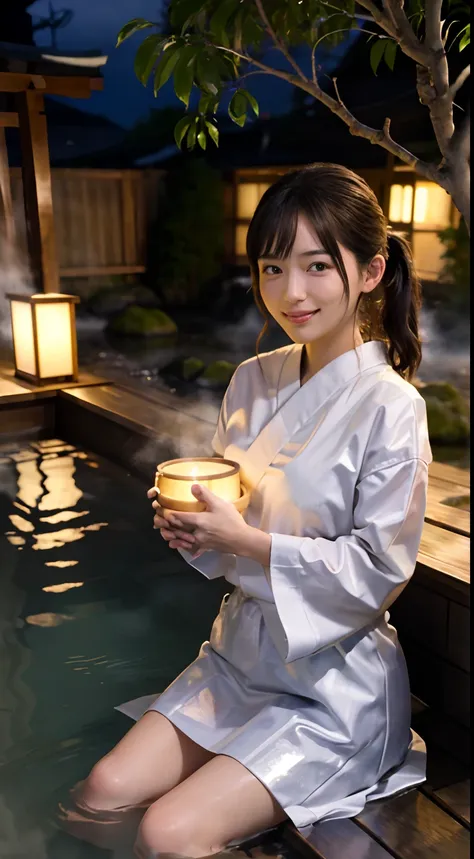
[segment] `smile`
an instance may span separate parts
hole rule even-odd
[[[305,312],[283,313],[283,315],[295,324],[303,324],[309,321],[316,313],[320,312],[318,308],[318,310]]]

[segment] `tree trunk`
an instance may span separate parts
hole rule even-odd
[[[469,234],[470,234],[470,167],[469,162],[465,161],[455,165],[448,182],[448,186],[446,189],[451,196],[454,203],[465,220]]]

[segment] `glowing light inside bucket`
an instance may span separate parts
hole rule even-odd
[[[241,495],[240,477],[238,464],[231,461],[214,458],[207,459],[183,459],[166,462],[158,466],[155,485],[158,489],[162,506],[177,509],[184,509],[188,506],[197,503],[191,489],[197,482],[224,500],[231,502],[237,501]]]

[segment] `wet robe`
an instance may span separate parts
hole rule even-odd
[[[410,730],[410,695],[405,661],[387,610],[413,575],[424,520],[428,465],[431,460],[424,401],[415,389],[389,366],[383,344],[372,341],[337,358],[300,386],[301,345],[291,345],[240,364],[224,397],[213,447],[216,454],[240,462],[242,475],[252,491],[247,523],[272,534],[270,568],[234,555],[208,552],[194,561],[183,551],[186,561],[210,579],[223,575],[236,589],[224,599],[210,635],[196,658],[160,696],[146,696],[118,708],[136,720],[147,708],[160,712],[204,748],[236,758],[264,783],[301,831],[318,820],[354,816],[371,800],[403,790],[425,780],[425,743]]]

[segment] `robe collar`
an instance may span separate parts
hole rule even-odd
[[[388,361],[385,347],[381,342],[371,341],[336,358],[314,375],[302,386],[300,380],[302,345],[296,345],[285,358],[280,375],[273,414],[246,451],[240,458],[243,479],[251,489],[255,489],[266,470],[286,443],[304,426],[310,421],[314,422],[316,431],[318,426],[325,417],[330,399],[340,389],[348,386],[353,379],[355,385],[365,372],[380,365],[387,365]],[[226,455],[231,456],[233,452],[230,448]]]
[[[282,368],[278,385],[277,396],[277,409],[281,407],[288,399],[299,390],[308,394],[308,405],[312,405],[312,409],[323,402],[338,389],[349,383],[352,379],[372,368],[389,363],[385,345],[379,341],[369,341],[335,358],[316,373],[303,385],[301,385],[300,373],[304,344],[297,344],[289,351]]]

